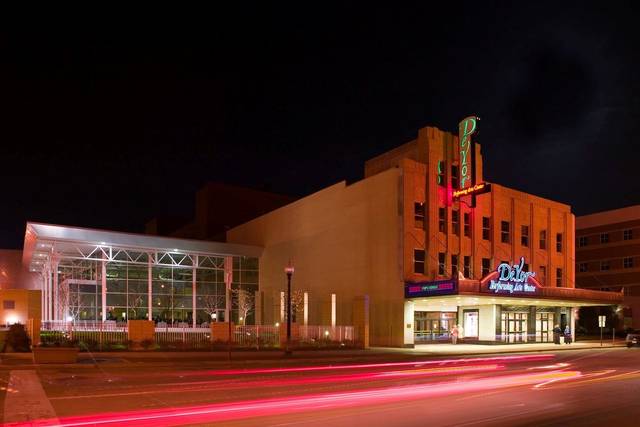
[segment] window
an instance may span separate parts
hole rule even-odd
[[[484,277],[489,274],[490,270],[490,259],[486,258],[482,258],[482,277]]]
[[[541,230],[539,234],[539,248],[543,250],[546,250],[546,241],[547,239],[546,234],[546,230]]]
[[[491,240],[490,235],[490,218],[488,217],[482,217],[482,238],[485,240]]]
[[[627,229],[623,231],[623,240],[632,240],[633,238],[633,230],[631,229]]]
[[[459,210],[452,210],[452,224],[453,232],[454,234],[459,236]]]
[[[610,265],[608,260],[604,261],[601,261],[600,264],[600,270],[603,271],[607,271],[610,269]]]
[[[539,282],[544,285],[546,282],[546,266],[540,266],[539,269]]]
[[[624,258],[623,259],[623,267],[626,268],[633,268],[634,265],[632,257],[626,257]]]
[[[459,260],[458,255],[451,255],[451,274],[453,278],[457,278],[458,276],[458,262]]]
[[[580,236],[578,240],[578,247],[583,247],[588,245],[588,237],[586,236]]]
[[[414,210],[415,228],[424,229],[425,207],[423,202],[414,202]]]
[[[459,177],[459,171],[458,166],[452,165],[451,168],[451,184],[453,189],[458,189],[459,185],[458,183]]]
[[[444,233],[445,231],[446,233],[446,209],[444,208],[439,208],[439,231]]]
[[[425,270],[425,251],[421,249],[414,249],[414,273],[419,274],[424,274]]]
[[[445,275],[446,266],[445,263],[445,253],[439,253],[438,256],[438,274],[442,276]]]
[[[507,221],[501,221],[501,242],[504,243],[510,243],[510,223]]]
[[[464,256],[463,261],[463,273],[464,277],[469,278],[471,278],[471,257],[469,256]]]
[[[465,237],[469,237],[471,236],[470,227],[470,214],[468,213],[464,213],[463,215],[464,227],[464,231],[463,229],[464,235]]]
[[[601,233],[600,236],[600,243],[603,244],[608,243],[609,241],[609,234],[607,233]]]
[[[563,272],[561,268],[557,268],[556,271],[556,285],[557,287],[561,287],[563,283],[563,278],[562,276]]]
[[[3,300],[3,309],[15,309],[15,300]]]
[[[441,186],[445,186],[445,166],[444,161],[440,160],[437,167],[438,168],[437,173],[437,184]]]
[[[586,272],[588,270],[587,263],[579,263],[579,272]]]
[[[521,229],[521,245],[525,247],[529,247],[529,227],[522,224]]]
[[[562,242],[563,237],[562,233],[557,233],[556,238],[556,251],[558,252],[562,252],[563,245]]]

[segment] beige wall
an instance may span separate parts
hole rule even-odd
[[[327,323],[332,292],[337,296],[337,325],[349,325],[353,324],[352,307],[354,297],[367,294],[370,298],[370,340],[372,345],[403,345],[404,295],[400,250],[402,236],[400,194],[402,186],[401,169],[394,168],[348,186],[343,182],[332,186],[228,231],[226,241],[264,246],[264,251],[260,261],[260,288],[264,293],[264,324],[279,322],[280,300],[279,293],[286,288],[286,277],[283,269],[291,258],[295,268],[291,288],[309,292],[309,325]]]
[[[20,323],[26,326],[28,319],[41,319],[41,292],[38,290],[14,289],[4,289],[0,291],[0,324]],[[15,309],[4,309],[4,301],[13,301]]]

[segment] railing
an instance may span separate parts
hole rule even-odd
[[[355,328],[352,326],[330,326],[300,325],[298,328],[298,341],[305,343],[331,342],[344,343],[354,343],[356,340]]]
[[[74,322],[56,321],[46,321],[41,324],[41,342],[45,345],[61,345],[69,341],[78,342],[82,349],[95,350],[125,350],[131,345],[127,323],[118,323],[114,321],[78,321]],[[213,343],[211,327],[177,327],[164,324],[155,327],[153,339],[139,343],[145,348],[186,349],[184,348],[201,349],[210,348]],[[353,344],[357,341],[356,331],[353,326],[314,326],[292,325],[292,341],[298,344],[323,346],[330,343]],[[232,332],[233,345],[239,347],[279,347],[286,338],[284,328],[271,325],[234,325]]]
[[[233,336],[233,343],[239,346],[254,347],[274,347],[280,345],[280,328],[275,326],[267,325],[239,325],[234,327]]]
[[[172,347],[170,346],[193,348],[207,348],[211,343],[211,332],[210,328],[184,328],[171,327],[159,328],[156,326],[154,336],[156,344],[162,347]]]

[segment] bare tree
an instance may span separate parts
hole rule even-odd
[[[218,295],[207,295],[201,298],[204,304],[204,310],[212,319],[214,314],[217,316],[217,311],[225,307],[225,300],[224,296]]]
[[[239,288],[237,289],[232,289],[234,309],[235,308],[238,310],[240,323],[243,324],[246,322],[247,317],[254,309],[255,303],[255,299],[253,293],[247,290]]]
[[[143,299],[142,295],[136,295],[136,297],[132,299],[129,299],[129,308],[133,313],[133,320],[137,319],[137,310],[141,308],[143,303]]]
[[[304,311],[304,291],[300,290],[294,290],[291,294],[291,303],[292,321],[297,322],[298,316],[296,316],[300,313]],[[286,306],[285,308],[285,320],[286,318]]]
[[[63,280],[58,289],[58,306],[60,307],[62,319],[66,321],[69,318],[74,321],[79,319],[78,318],[82,308],[82,302],[79,293],[76,291],[72,291],[69,282],[65,280]]]

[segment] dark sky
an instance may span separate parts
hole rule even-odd
[[[496,3],[420,2],[418,7],[392,8],[346,2],[331,6],[321,2],[253,6],[243,1],[237,9],[117,11],[84,11],[84,18],[60,11],[38,18],[28,15],[0,27],[0,247],[21,247],[26,220],[135,231],[156,214],[190,215],[196,189],[209,179],[302,196],[344,179],[353,181],[362,177],[363,161],[414,138],[419,128],[430,125],[454,132],[460,119],[473,113],[480,116],[486,179],[572,205],[576,215],[640,203],[640,178],[637,159],[640,73],[638,3],[599,1],[592,6],[584,2],[512,2]]]

